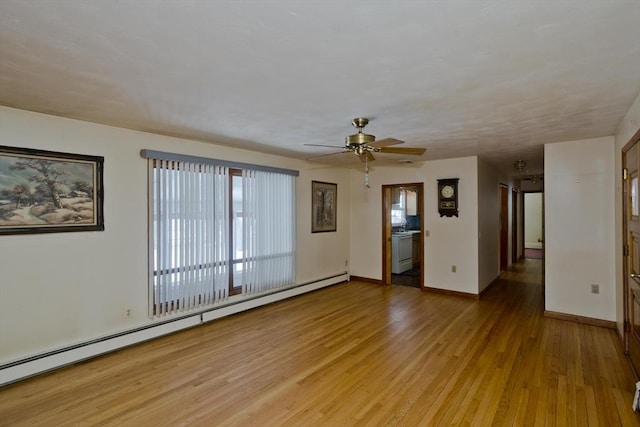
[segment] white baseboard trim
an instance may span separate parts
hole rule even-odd
[[[180,330],[199,325],[201,321],[200,314],[141,329],[128,332],[101,340],[85,343],[58,351],[48,353],[3,366],[0,370],[0,385],[4,385],[55,369],[110,352],[125,347]]]
[[[204,323],[230,315],[285,299],[319,289],[349,280],[348,272],[336,276],[302,285],[292,288],[251,299],[215,309],[202,313],[202,321]]]
[[[257,297],[201,313],[197,313],[181,318],[124,332],[119,334],[87,342],[20,360],[0,366],[0,386],[5,385],[72,364],[155,338],[202,324],[223,317],[326,287],[349,280],[349,274],[345,273],[301,285],[281,291]]]

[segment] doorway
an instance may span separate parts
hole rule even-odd
[[[544,199],[542,192],[531,192],[524,194],[524,228],[523,232],[524,242],[524,257],[530,259],[544,259],[544,237],[543,214]]]
[[[508,266],[508,219],[509,221],[508,212],[508,188],[505,184],[500,184],[500,218],[499,222],[500,226],[500,271],[501,273],[507,270]]]
[[[423,183],[407,183],[405,184],[383,185],[382,189],[383,233],[382,237],[383,281],[385,285],[398,285],[424,288],[424,208]]]
[[[512,207],[511,224],[511,229],[512,237],[511,242],[512,252],[511,259],[512,265],[518,261],[518,231],[517,227],[518,221],[518,190],[512,187],[511,200]]]

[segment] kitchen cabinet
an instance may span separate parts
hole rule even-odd
[[[398,205],[402,206],[403,202],[403,197],[404,189],[398,187],[394,187],[392,190],[392,204],[394,205]]]
[[[418,215],[417,192],[412,190],[407,190],[406,193],[406,214],[409,215]]]
[[[411,234],[407,232],[392,234],[392,263],[391,265],[393,274],[399,274],[412,269],[413,263],[413,238]]]

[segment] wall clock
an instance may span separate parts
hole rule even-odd
[[[438,179],[438,211],[441,217],[445,216],[449,217],[454,216],[458,217],[458,186],[459,178],[453,178],[449,179]]]

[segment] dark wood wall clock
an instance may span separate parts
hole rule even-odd
[[[459,178],[453,178],[449,179],[438,179],[438,210],[441,217],[445,216],[449,217],[454,216],[458,217],[458,186]]]

